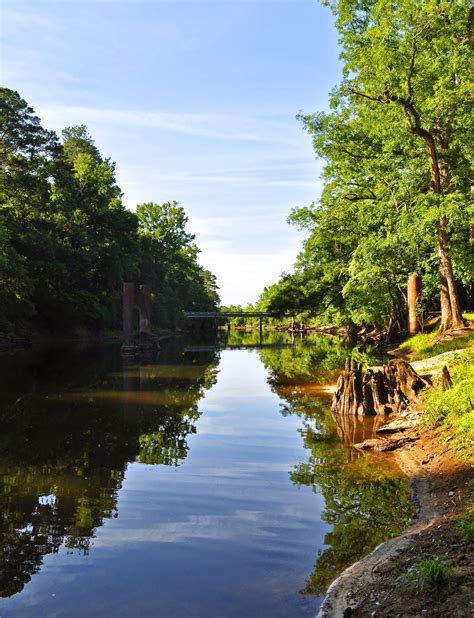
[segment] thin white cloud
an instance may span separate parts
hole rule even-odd
[[[246,175],[232,175],[204,173],[196,174],[184,174],[176,176],[167,177],[166,181],[171,182],[215,184],[241,185],[243,182],[247,185],[260,185],[264,184],[268,187],[315,187],[316,183],[311,180],[289,179],[285,179],[263,178],[258,176]]]
[[[234,119],[224,115],[214,114],[204,114],[189,112],[180,112],[106,109],[77,106],[56,106],[54,107],[43,107],[39,110],[44,124],[64,125],[72,122],[79,124],[97,123],[103,125],[133,126],[149,129],[158,129],[187,135],[226,140],[249,141],[259,141],[263,138],[251,130],[243,127],[233,130],[226,129],[227,126],[235,126]]]
[[[6,2],[2,2],[2,21],[4,25],[1,30],[7,29],[4,27],[8,24],[8,31],[10,36],[27,29],[36,29],[44,34],[45,31],[55,33],[59,32],[59,27],[53,18],[44,11],[39,11],[35,8]]]

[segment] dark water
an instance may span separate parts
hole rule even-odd
[[[409,487],[389,458],[360,455],[348,446],[354,436],[370,435],[371,426],[335,426],[327,401],[314,385],[331,381],[349,349],[340,340],[318,337],[289,347],[291,341],[283,335],[268,336],[257,350],[250,345],[260,342],[255,334],[232,333],[226,343],[233,349],[214,349],[212,345],[166,345],[155,360],[123,364],[118,347],[87,347],[18,354],[0,359],[0,618],[12,616],[158,616],[168,617],[315,616],[326,587],[340,571],[402,528],[411,512]]]

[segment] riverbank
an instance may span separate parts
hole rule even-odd
[[[403,433],[411,441],[395,452],[395,457],[401,468],[410,479],[417,512],[406,531],[400,536],[381,545],[366,557],[346,570],[330,587],[319,614],[320,618],[347,616],[471,616],[474,609],[474,597],[470,580],[474,567],[473,543],[463,535],[458,524],[469,507],[471,470],[454,456],[448,444],[441,444],[429,429],[414,428]],[[417,562],[437,558],[449,567],[452,575],[439,587],[426,586],[422,587],[418,581],[410,581],[409,573]]]
[[[469,452],[464,454],[464,460],[460,458],[453,437],[423,422],[425,411],[423,402],[417,401],[393,422],[379,429],[378,438],[358,444],[357,448],[374,448],[381,451],[393,451],[396,460],[411,482],[416,510],[416,514],[403,534],[382,544],[366,557],[350,567],[330,586],[318,616],[322,618],[345,616],[450,616],[461,617],[474,615],[474,598],[472,575],[474,568],[474,550],[472,534],[472,467],[468,464]],[[444,364],[460,352],[454,351],[412,363],[415,369],[436,381]],[[430,582],[436,575],[440,576],[438,582]],[[471,507],[471,521],[467,516]]]

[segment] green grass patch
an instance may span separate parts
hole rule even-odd
[[[445,438],[449,435],[453,441],[454,448],[460,451],[461,456],[465,459],[474,461],[474,350],[465,350],[450,362],[449,368],[453,383],[453,387],[443,392],[440,387],[436,389],[427,396],[424,406],[425,410],[425,420],[428,424],[440,426],[441,435]]]
[[[451,340],[436,342],[437,332],[427,333],[420,333],[408,339],[399,346],[410,357],[410,361],[420,360],[458,349],[462,349],[474,347],[474,331],[468,331],[464,337],[456,337]]]
[[[434,556],[433,558],[417,561],[409,568],[406,574],[406,578],[411,581],[416,581],[422,589],[428,586],[435,588],[440,586],[444,583],[448,581],[452,574],[451,568],[446,563],[442,562],[438,556]]]
[[[470,506],[468,509],[457,522],[457,526],[461,533],[466,539],[470,541],[474,541],[474,503],[472,499],[474,496],[474,478],[469,480],[469,491],[471,502]]]
[[[462,518],[458,520],[457,525],[462,534],[467,540],[474,541],[474,505],[465,513]]]

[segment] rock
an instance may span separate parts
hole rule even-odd
[[[400,431],[404,431],[412,428],[418,424],[418,420],[412,420],[408,421],[404,420],[395,420],[391,422],[377,429],[376,428],[376,433],[395,433]]]
[[[382,446],[387,444],[387,441],[382,439],[372,438],[373,439],[368,439],[360,443],[358,443],[354,444],[354,448],[360,449],[361,450],[376,449],[376,447],[382,447]]]
[[[448,495],[451,497],[454,496],[455,491],[454,493],[454,491],[449,491]]]
[[[361,450],[365,450],[372,449],[378,452],[387,452],[395,450],[402,447],[408,443],[413,441],[413,437],[404,436],[402,437],[389,439],[377,438],[368,439],[360,443],[354,444],[354,448]]]

